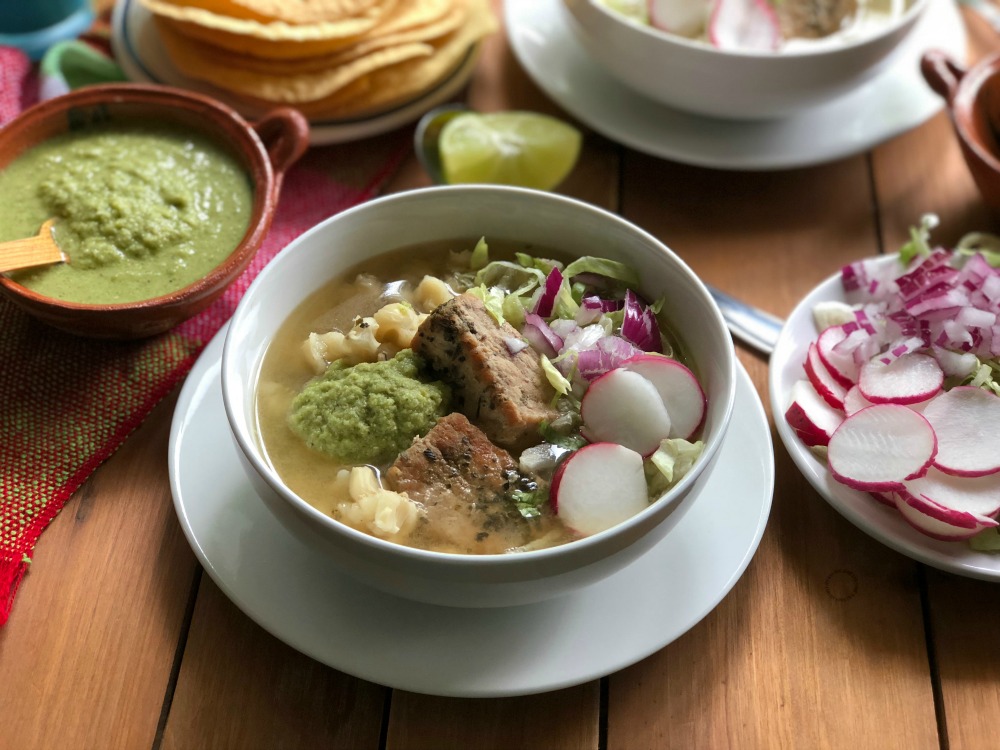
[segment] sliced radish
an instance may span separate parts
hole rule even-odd
[[[870,360],[860,370],[858,385],[863,396],[873,403],[886,403],[909,404],[925,401],[933,397],[941,391],[945,374],[934,358],[924,354],[907,353],[887,363],[877,359]]]
[[[799,380],[793,385],[791,403],[785,413],[786,421],[807,446],[827,445],[831,436],[844,419],[844,414],[830,406],[819,395],[808,380]]]
[[[848,333],[844,326],[833,326],[823,331],[817,340],[817,352],[821,361],[835,380],[843,386],[848,389],[857,382],[859,367],[850,353],[843,353],[835,347],[847,339]]]
[[[594,443],[607,442],[625,446],[645,456],[652,454],[658,447],[661,441],[669,436],[671,428],[671,418],[655,386],[642,375],[620,368],[616,368],[595,379],[588,388],[581,401],[582,432],[587,439]]]
[[[669,437],[687,439],[693,436],[701,426],[705,416],[707,400],[699,383],[690,369],[675,360],[663,356],[647,355],[640,355],[630,359],[622,366],[625,370],[636,373],[647,379],[656,389],[665,406],[670,418],[671,425]]]
[[[629,518],[648,506],[647,488],[643,467],[643,458],[635,451],[614,443],[593,443],[576,451],[560,464],[553,477],[551,491],[553,508],[566,525],[582,535],[591,535],[609,528]]]
[[[830,373],[820,359],[817,345],[814,341],[809,347],[804,365],[805,371],[807,376],[817,391],[829,405],[837,409],[843,409],[846,390]]]
[[[891,492],[869,492],[868,495],[873,499],[881,504],[894,508],[896,507],[895,497],[895,493]]]
[[[722,50],[773,51],[781,46],[782,38],[779,19],[773,8],[764,0],[715,0],[715,5],[709,20],[708,31],[709,43]]]
[[[988,528],[997,526],[997,522],[987,518],[978,518],[969,514],[957,515],[935,502],[925,498],[914,499],[912,496],[895,493],[896,506],[906,521],[917,530],[930,537],[944,541],[957,541],[967,539]]]
[[[869,406],[873,405],[861,392],[859,386],[854,385],[846,392],[844,400],[844,413],[849,416]]]
[[[904,482],[904,488],[898,492],[905,495],[908,502],[921,497],[932,501],[956,514],[971,514],[978,517],[995,517],[1000,511],[1000,472],[980,477],[961,477],[947,474],[932,466],[923,477]]]
[[[680,35],[691,37],[700,35],[705,28],[709,17],[711,5],[707,0],[649,0],[648,5],[649,20],[652,26],[661,30]]]
[[[861,410],[846,418],[830,439],[828,457],[829,467],[834,478],[852,488],[869,491],[895,490],[903,487],[904,480],[922,475],[933,461],[937,448],[934,430],[923,416],[905,406],[894,404],[878,404]]]
[[[1000,447],[995,443],[1000,432],[1000,398],[990,392],[974,386],[958,386],[937,396],[924,408],[923,415],[929,421],[937,435],[939,448],[934,465],[942,471],[951,474],[970,477],[987,475],[1000,471]]]

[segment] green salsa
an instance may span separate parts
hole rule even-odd
[[[410,445],[415,436],[426,434],[439,418],[448,412],[450,389],[439,381],[426,382],[418,377],[420,362],[411,350],[405,349],[389,360],[350,366],[339,360],[333,362],[323,375],[307,384],[292,403],[289,419],[290,427],[313,449],[347,462],[376,464],[388,461]]]
[[[253,198],[249,177],[237,158],[207,135],[177,127],[122,123],[91,127],[52,138],[22,154],[0,173],[0,242],[35,235],[44,221],[55,217],[55,240],[68,259],[68,263],[11,274],[18,283],[44,295],[66,301],[98,304],[132,302],[166,294],[195,282],[226,258],[241,241],[248,228]]]

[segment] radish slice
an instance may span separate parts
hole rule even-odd
[[[909,404],[925,401],[933,397],[941,391],[945,374],[934,358],[924,354],[909,353],[892,360],[887,364],[878,359],[874,359],[866,363],[860,370],[858,385],[863,396],[873,403],[886,403]]]
[[[582,432],[587,439],[595,443],[601,442],[616,443],[629,448],[645,456],[652,454],[658,447],[661,441],[669,436],[671,428],[671,418],[657,390],[652,383],[640,374],[617,368],[606,373],[592,382],[585,393],[581,402]]]
[[[885,505],[892,508],[896,508],[895,493],[891,492],[869,492],[868,495],[873,499],[881,504]]]
[[[990,392],[974,386],[959,386],[937,396],[924,409],[923,414],[932,426],[937,436],[939,446],[934,465],[942,471],[954,475],[971,477],[988,475],[1000,471],[1000,447],[995,443],[1000,432],[1000,398]]]
[[[904,480],[922,475],[933,461],[937,448],[934,430],[923,416],[905,406],[893,404],[879,404],[861,410],[848,417],[834,433],[829,442],[828,462],[832,475],[842,483],[856,489],[871,491],[895,490],[903,487]]]
[[[649,0],[648,9],[650,25],[663,31],[689,37],[699,36],[707,24],[710,12],[710,3],[706,0]]]
[[[786,421],[807,446],[827,445],[832,435],[844,419],[844,415],[831,407],[820,397],[810,382],[806,380],[799,380],[792,387],[792,401],[785,414]]]
[[[967,539],[987,528],[996,526],[997,522],[987,518],[980,518],[967,514],[956,514],[931,500],[924,498],[915,499],[911,496],[895,493],[895,505],[906,521],[917,530],[930,537],[944,541],[957,541]]]
[[[817,352],[821,361],[835,380],[849,390],[857,381],[859,372],[859,367],[851,354],[842,353],[836,347],[848,338],[848,332],[844,326],[833,326],[823,331],[817,340]]]
[[[576,451],[560,464],[553,477],[551,496],[554,510],[566,525],[582,535],[591,535],[609,528],[629,518],[648,506],[647,488],[643,467],[643,457],[634,451],[614,443],[593,443]]]
[[[911,504],[921,497],[932,501],[956,514],[969,514],[979,517],[995,517],[1000,511],[1000,472],[980,477],[959,477],[941,472],[932,466],[923,477],[904,482],[904,488],[898,491]]]
[[[844,412],[849,416],[869,406],[873,405],[861,392],[860,388],[856,385],[847,390],[844,400]]]
[[[840,383],[835,380],[820,359],[817,345],[814,341],[809,347],[804,367],[807,376],[817,391],[831,407],[838,409],[843,409],[846,390]]]
[[[780,47],[782,40],[779,19],[773,8],[764,0],[715,0],[715,6],[710,17],[708,29],[708,39],[713,46],[725,50],[758,51],[775,51]]]
[[[640,355],[630,359],[623,365],[623,369],[636,373],[647,379],[656,389],[668,412],[671,424],[669,437],[688,439],[701,427],[705,415],[707,399],[700,385],[691,370],[676,360],[661,356]]]

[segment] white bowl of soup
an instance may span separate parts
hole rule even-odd
[[[717,0],[655,0],[648,3],[629,0],[564,0],[566,21],[589,55],[622,83],[649,98],[675,108],[709,116],[732,119],[765,119],[789,116],[849,92],[883,70],[902,40],[911,32],[929,0]],[[717,32],[714,25],[719,16],[733,21]]]
[[[357,579],[392,594],[434,604],[467,607],[505,606],[540,601],[591,583],[622,568],[664,537],[691,504],[711,471],[733,410],[735,355],[728,331],[705,286],[682,260],[649,233],[592,205],[548,193],[498,186],[456,186],[422,189],[382,198],[331,217],[290,244],[264,270],[246,292],[229,326],[222,363],[222,385],[227,416],[247,474],[268,508],[302,542],[323,552]]]

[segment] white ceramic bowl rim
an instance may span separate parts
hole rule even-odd
[[[714,364],[727,374],[724,410],[716,434],[706,441],[703,453],[699,459],[700,469],[689,473],[667,492],[634,516],[602,532],[555,547],[512,553],[477,555],[439,552],[410,547],[378,538],[348,526],[317,509],[288,488],[262,455],[256,440],[234,426],[242,423],[234,415],[245,406],[234,402],[228,385],[230,364],[235,356],[231,346],[233,329],[238,327],[258,289],[266,285],[283,258],[298,252],[308,237],[325,231],[326,227],[360,214],[379,211],[383,206],[398,202],[420,200],[429,193],[455,193],[460,195],[469,191],[520,194],[527,200],[559,203],[573,210],[593,213],[630,231],[671,258],[677,266],[676,270],[692,282],[715,326],[725,332],[726,326],[719,309],[703,283],[679,256],[649,233],[615,214],[588,203],[556,194],[521,188],[490,185],[459,185],[422,188],[377,198],[341,212],[321,222],[291,242],[274,257],[249,286],[231,320],[223,352],[221,374],[224,405],[229,423],[242,451],[253,466],[283,498],[318,523],[342,533],[367,546],[400,558],[468,566],[515,566],[565,554],[568,549],[584,551],[588,547],[601,545],[606,537],[623,533],[640,523],[667,499],[686,492],[709,466],[717,454],[731,419],[735,397],[735,351],[731,345],[724,350],[725,360]]]
[[[776,59],[815,58],[836,54],[867,45],[892,33],[909,22],[917,15],[923,11],[929,0],[913,0],[904,13],[886,24],[875,33],[869,33],[833,46],[819,46],[815,48],[802,48],[786,51],[770,52],[747,50],[725,50],[719,49],[705,42],[666,32],[650,25],[640,24],[609,8],[597,0],[582,0],[591,4],[611,22],[623,25],[657,41],[662,41],[708,54],[739,59]]]

